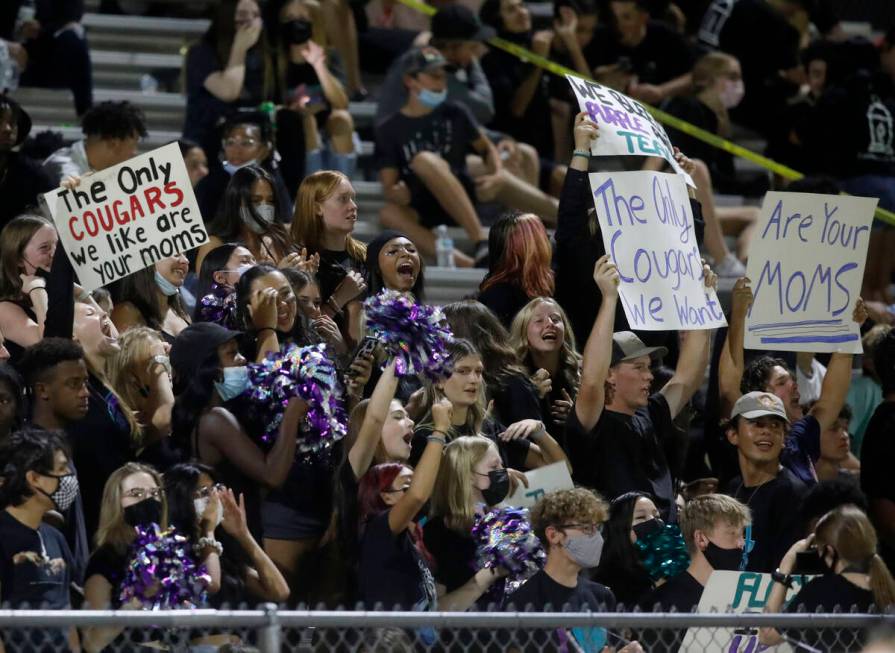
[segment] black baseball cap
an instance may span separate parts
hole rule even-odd
[[[432,18],[431,23],[432,38],[438,40],[475,41],[486,41],[497,35],[492,27],[483,25],[478,17],[468,7],[458,4],[452,4],[438,10]]]
[[[189,326],[178,334],[170,350],[169,356],[173,371],[177,378],[184,379],[196,373],[204,361],[221,345],[240,336],[243,332],[231,330],[216,323],[206,322],[197,322]]]

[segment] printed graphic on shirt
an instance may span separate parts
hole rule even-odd
[[[861,158],[880,160],[878,159],[889,160],[895,158],[895,150],[893,150],[893,118],[892,113],[879,97],[873,95],[866,114],[870,138],[866,153],[861,154]]]

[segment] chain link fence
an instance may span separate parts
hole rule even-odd
[[[446,613],[330,611],[280,611],[272,604],[255,610],[133,611],[96,611],[0,610],[0,633],[7,653],[70,651],[76,640],[84,651],[181,651],[190,653],[237,652],[278,653],[284,651],[303,653],[399,653],[420,651],[570,653],[600,653],[606,646],[618,650],[635,640],[649,653],[755,653],[766,650],[767,634],[779,642],[772,652],[860,651],[873,628],[895,628],[895,614],[751,614],[559,613]]]

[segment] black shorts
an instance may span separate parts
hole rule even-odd
[[[443,224],[450,226],[455,226],[456,222],[444,209],[422,181],[414,176],[408,176],[404,180],[410,190],[411,198],[410,206],[418,213],[420,225],[431,229]],[[468,173],[466,171],[455,174],[463,186],[472,203],[476,203],[475,185]]]

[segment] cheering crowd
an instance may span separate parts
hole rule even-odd
[[[848,37],[824,0],[750,0],[702,2],[557,0],[549,29],[537,30],[523,0],[441,3],[431,21],[384,0],[356,7],[342,0],[223,0],[212,5],[210,29],[186,54],[186,118],[180,148],[208,235],[202,244],[87,293],[62,246],[42,193],[86,188],[93,174],[134,158],[148,127],[142,110],[131,102],[92,102],[89,74],[70,75],[84,137],[68,146],[33,130],[27,106],[0,95],[0,600],[4,606],[130,610],[274,603],[436,611],[486,610],[684,611],[696,610],[713,570],[771,573],[766,611],[883,612],[895,604],[895,496],[888,475],[895,459],[895,313],[891,225],[873,225],[862,295],[848,311],[863,333],[863,356],[744,350],[745,323],[754,296],[744,268],[759,211],[753,206],[717,206],[715,191],[759,197],[768,189],[866,195],[895,210],[895,32],[875,43]],[[567,82],[484,42],[496,35],[726,138],[743,125],[763,135],[773,156],[812,175],[797,182],[741,173],[729,154],[670,129],[676,161],[698,184],[690,197],[707,290],[735,278],[725,329],[633,332],[619,303],[620,273],[604,248],[587,175],[606,161],[589,156],[601,129],[580,112]],[[75,72],[88,54],[77,2],[39,3],[31,21],[0,23],[0,45],[24,70],[22,84],[62,85],[40,73],[47,57],[68,55]],[[483,562],[482,529],[508,529],[500,505],[530,484],[525,472],[559,463],[576,486],[541,496],[526,518],[517,554],[532,566],[522,583],[509,563]],[[384,74],[373,131],[383,227],[367,244],[356,238],[360,141],[348,101],[368,96],[364,78]],[[0,632],[1,650],[138,650],[161,640],[160,628],[87,627],[39,633]],[[427,312],[426,265],[488,268],[475,296]],[[447,330],[440,366],[410,369],[389,338],[415,345],[415,329]],[[272,378],[286,365],[316,373],[312,394],[276,395]],[[798,638],[824,650],[859,650],[864,636],[842,645],[831,630],[818,628]],[[621,651],[678,650],[655,632],[628,633]],[[209,647],[235,643],[237,637],[224,626],[196,640]],[[138,570],[150,550],[167,576],[147,580]],[[468,244],[454,245],[435,230],[441,225],[461,227]],[[662,171],[664,160],[632,157],[627,166]],[[382,331],[380,316],[406,309],[411,316]],[[761,643],[776,644],[792,634],[764,628]],[[754,47],[757,28],[774,47]]]

